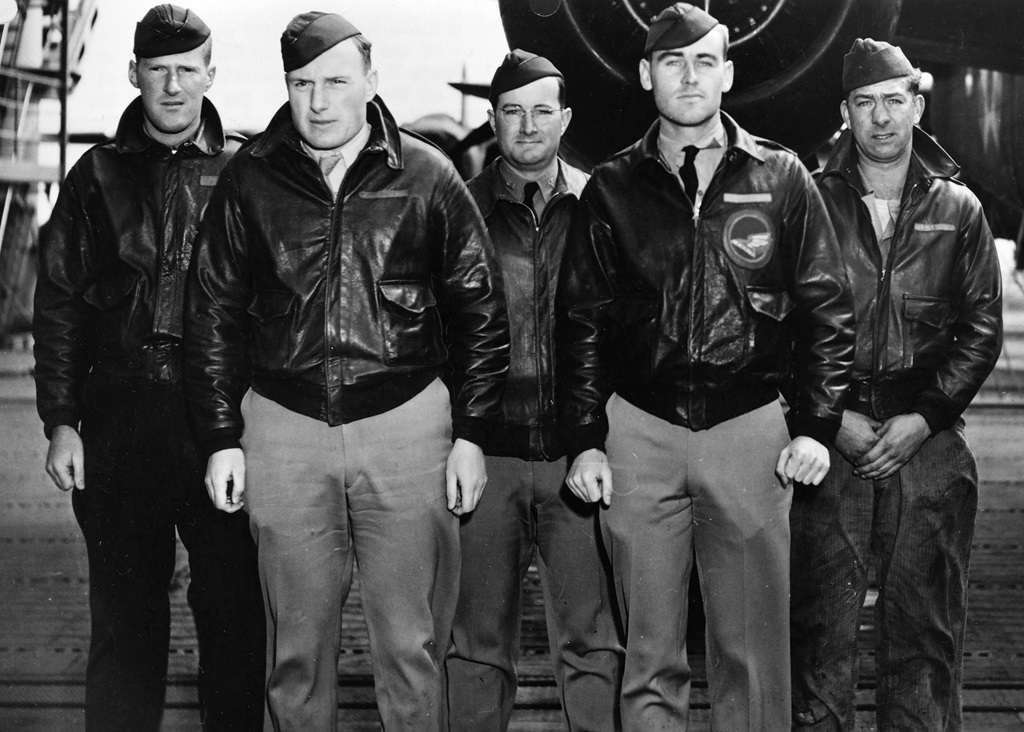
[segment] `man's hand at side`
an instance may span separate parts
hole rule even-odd
[[[209,496],[217,509],[230,513],[240,510],[244,505],[243,496],[245,489],[245,460],[243,451],[238,447],[217,451],[208,460],[205,483]]]
[[[609,507],[613,488],[611,472],[605,453],[599,449],[591,448],[579,454],[575,459],[569,471],[566,482],[571,491],[579,498],[584,501],[590,503],[601,501]]]
[[[847,461],[854,464],[873,447],[879,440],[877,430],[881,427],[881,423],[867,416],[852,410],[844,410],[841,427],[836,437],[835,446]]]
[[[84,468],[84,447],[80,436],[75,428],[65,425],[61,425],[53,428],[45,464],[45,471],[60,490],[67,491],[73,488],[80,489],[85,489]]]
[[[447,508],[458,517],[474,510],[487,482],[486,468],[482,448],[474,443],[458,437],[455,441],[447,459],[446,474]]]
[[[776,468],[776,474],[783,486],[790,486],[794,481],[812,485],[818,485],[826,475],[830,466],[829,453],[827,448],[815,439],[807,436],[798,436],[792,440],[790,444],[781,451]]]
[[[914,413],[895,416],[889,419],[877,430],[879,440],[870,450],[854,463],[855,467],[854,474],[866,480],[881,480],[889,477],[905,465],[914,456],[931,433],[927,423],[922,415]]]

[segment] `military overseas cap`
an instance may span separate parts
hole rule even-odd
[[[488,97],[493,107],[502,93],[518,88],[542,78],[549,77],[564,78],[562,73],[547,59],[532,53],[518,49],[514,49],[507,54],[493,76]]]
[[[281,49],[284,68],[286,73],[304,66],[326,51],[348,38],[360,34],[359,30],[350,22],[338,14],[312,11],[295,16],[290,22],[281,36]]]
[[[140,58],[151,58],[188,52],[202,45],[210,37],[211,30],[197,14],[189,10],[170,4],[163,4],[151,8],[136,26],[133,53]]]
[[[644,57],[655,51],[685,47],[702,38],[720,23],[705,11],[688,3],[677,2],[663,10],[656,16],[649,27],[644,50]]]
[[[915,73],[915,69],[900,48],[885,42],[880,42],[869,38],[856,40],[844,58],[843,73],[843,92],[845,96],[855,89],[890,79],[908,76]]]

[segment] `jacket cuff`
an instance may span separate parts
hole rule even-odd
[[[45,437],[48,441],[52,439],[53,432],[57,426],[67,426],[71,427],[77,431],[79,431],[80,420],[71,416],[60,416],[44,423],[43,429]]]
[[[916,396],[911,407],[910,411],[919,413],[926,421],[933,435],[952,427],[960,415],[960,411],[952,400],[943,392],[936,388],[927,388]]]
[[[589,449],[597,449],[605,452],[605,442],[607,435],[607,423],[602,421],[573,426],[565,430],[564,436],[567,447],[567,459],[570,464],[579,454]]]
[[[464,439],[482,448],[487,444],[487,438],[490,432],[491,422],[485,418],[464,416],[452,416],[452,442],[458,439]]]
[[[231,428],[222,428],[207,433],[200,441],[202,449],[206,456],[208,458],[217,452],[228,449],[241,448],[240,439],[241,435]]]
[[[841,424],[841,419],[826,418],[811,416],[792,415],[788,421],[788,425],[791,438],[795,438],[799,436],[807,436],[827,447],[832,446]]]

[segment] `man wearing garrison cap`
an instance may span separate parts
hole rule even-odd
[[[639,69],[641,85],[652,93],[659,118],[640,141],[596,167],[583,194],[568,239],[557,298],[558,375],[564,428],[572,461],[567,484],[582,499],[606,504],[599,516],[627,637],[620,709],[625,730],[687,729],[691,675],[685,647],[689,580],[696,561],[707,614],[707,668],[713,730],[785,730],[791,723],[788,638],[789,512],[793,483],[819,483],[829,468],[827,445],[837,431],[852,352],[852,313],[841,275],[836,238],[812,179],[794,153],[745,131],[719,107],[734,78],[726,28],[700,8],[676,2],[653,19]],[[797,373],[788,432],[778,396],[791,361]],[[800,334],[790,354],[790,334]]]
[[[965,439],[962,414],[994,366],[1002,345],[1000,273],[992,236],[977,198],[953,177],[960,169],[944,150],[916,126],[924,109],[919,73],[897,46],[859,38],[844,59],[842,115],[845,125],[818,183],[838,236],[856,314],[856,340],[852,384],[831,458],[833,469],[820,486],[796,493],[792,512],[793,546],[792,604],[794,723],[799,729],[852,730],[856,727],[855,699],[858,626],[872,563],[877,571],[878,595],[875,607],[878,730],[958,730],[963,727],[960,690],[969,557],[978,497],[976,464]]]
[[[222,514],[209,505],[203,482],[205,462],[188,424],[182,374],[183,305],[186,276],[198,223],[220,173],[243,139],[223,130],[219,115],[204,95],[213,81],[210,30],[194,12],[166,3],[150,9],[136,27],[129,80],[141,93],[123,113],[114,139],[88,150],[68,174],[41,242],[34,324],[38,410],[50,441],[45,469],[60,489],[73,490],[74,511],[88,546],[91,635],[85,690],[86,730],[158,730],[164,707],[170,631],[169,587],[175,570],[175,529],[189,554],[190,579],[188,594],[199,638],[199,712],[205,730],[256,730],[262,728],[265,629],[254,545],[244,517]]]
[[[193,414],[200,441],[210,455],[206,481],[216,506],[231,513],[245,503],[257,545],[269,627],[267,696],[270,722],[279,730],[332,730],[336,728],[341,609],[350,589],[354,557],[358,557],[362,605],[370,633],[378,708],[384,729],[441,729],[444,657],[450,640],[459,580],[458,517],[473,510],[486,481],[482,444],[498,411],[508,360],[508,326],[492,246],[479,212],[448,158],[429,144],[399,128],[377,92],[369,40],[340,15],[311,12],[294,17],[280,38],[288,99],[255,142],[243,149],[226,170],[206,214],[190,274],[186,356]]]
[[[565,487],[566,465],[564,445],[558,434],[552,342],[554,326],[553,302],[569,223],[588,176],[558,157],[560,140],[571,119],[562,73],[548,60],[517,48],[506,55],[491,81],[489,117],[501,156],[467,185],[487,223],[501,266],[510,319],[511,363],[499,420],[484,446],[489,484],[475,511],[462,519],[460,531],[463,554],[460,596],[447,665],[449,730],[500,732],[508,727],[516,692],[522,583],[536,548],[547,607],[548,629],[556,680],[568,729],[618,730],[617,701],[622,652],[611,607],[609,576],[598,545],[597,506],[581,501]]]

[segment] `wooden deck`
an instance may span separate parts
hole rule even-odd
[[[45,445],[30,398],[0,394],[0,629],[0,730],[77,730],[83,727],[84,672],[88,646],[87,570],[84,543],[72,515],[69,497],[56,491],[42,471]],[[968,415],[968,435],[979,459],[983,483],[971,571],[965,678],[966,729],[980,731],[1024,730],[1024,424],[1024,413],[1018,407],[973,408]],[[526,583],[521,687],[512,729],[535,732],[563,729],[549,666],[539,583],[533,572]],[[179,570],[172,593],[173,629],[164,731],[197,730],[196,695],[197,642],[184,594],[188,571],[179,554]],[[356,589],[343,617],[347,641],[339,666],[339,682],[343,688],[340,730],[378,730],[365,630]],[[873,730],[873,654],[864,650],[858,702],[860,730]],[[693,658],[696,675],[692,729],[707,730],[707,696],[702,657]],[[863,633],[870,634],[871,614],[865,610]]]

